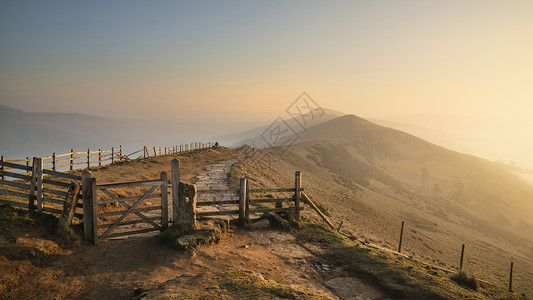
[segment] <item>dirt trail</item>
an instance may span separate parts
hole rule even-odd
[[[1,296],[7,299],[39,298],[40,299],[127,299],[133,296],[134,288],[150,289],[178,275],[197,275],[197,274],[223,272],[229,269],[252,271],[282,284],[295,284],[324,292],[333,299],[384,299],[380,293],[365,285],[357,279],[347,276],[342,264],[333,257],[328,258],[328,246],[298,239],[290,233],[270,229],[266,220],[251,225],[252,229],[235,229],[227,233],[217,245],[204,245],[190,252],[177,251],[154,236],[136,236],[125,239],[103,240],[97,247],[86,243],[74,250],[45,257],[40,264],[33,264],[16,257],[12,259],[6,255],[1,262],[7,271],[20,274],[21,279],[13,285]],[[198,189],[221,189],[230,187],[226,176],[236,159],[213,164],[197,177]],[[225,198],[233,199],[234,195],[217,195],[222,198],[213,199],[214,196],[208,193],[199,195],[201,201]],[[211,288],[204,285],[209,283],[198,283],[198,289]]]

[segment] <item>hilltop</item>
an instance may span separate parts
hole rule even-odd
[[[446,149],[400,131],[380,126],[353,115],[347,115],[312,127],[299,133],[301,138],[291,147],[260,150],[239,165],[236,172],[251,174],[253,185],[268,186],[270,182],[278,185],[292,183],[294,170],[302,170],[305,190],[320,204],[337,223],[343,220],[346,231],[354,233],[358,239],[366,239],[389,249],[396,249],[402,219],[406,224],[403,252],[418,258],[446,268],[457,268],[461,244],[466,244],[467,269],[480,277],[505,287],[507,279],[510,260],[521,266],[519,278],[514,280],[518,290],[533,292],[529,283],[533,278],[533,226],[531,217],[533,213],[533,191],[532,187],[512,173],[512,168]]]
[[[511,298],[516,297],[490,285],[480,283],[479,292],[474,292],[451,281],[446,272],[405,256],[381,249],[353,236],[347,237],[326,229],[312,221],[314,213],[307,208],[304,212],[304,221],[297,228],[287,231],[269,228],[262,220],[246,229],[233,228],[218,244],[201,246],[193,251],[177,251],[153,236],[126,239],[106,240],[95,246],[84,243],[77,247],[66,245],[52,233],[57,219],[48,215],[41,215],[0,205],[0,273],[2,278],[0,289],[2,296],[8,299],[29,298],[33,297],[67,299],[105,298],[122,299],[134,296],[156,298],[182,297],[186,299],[208,299],[215,297],[234,299],[250,298],[269,299],[347,299],[357,294],[376,299],[388,298],[397,299],[448,299],[462,297],[489,298],[499,296]],[[162,171],[168,171],[169,162],[174,156],[162,156],[114,164],[90,169],[99,182],[122,181],[154,178]],[[230,149],[221,147],[196,151],[179,156],[184,181],[193,182],[211,165],[220,161],[239,157],[251,151],[249,147]],[[270,174],[266,168],[264,173],[254,175],[256,180]],[[312,194],[313,184],[305,184],[306,191]],[[244,161],[244,166],[254,160]]]

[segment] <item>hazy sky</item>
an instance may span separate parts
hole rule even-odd
[[[30,111],[73,111],[106,116],[144,118],[189,118],[204,115],[229,120],[272,120],[305,90],[322,106],[366,117],[426,114],[481,116],[508,126],[516,119],[533,120],[533,1],[275,1],[0,1],[0,100],[3,104]]]

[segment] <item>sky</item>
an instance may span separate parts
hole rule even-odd
[[[206,118],[223,122],[274,120],[305,90],[321,106],[365,117],[387,117],[417,115],[437,115],[481,118],[492,125],[500,123],[503,136],[512,132],[529,145],[533,144],[531,136],[525,135],[533,126],[533,1],[449,1],[206,1],[1,1],[0,6],[0,104],[28,111],[78,112],[116,118],[129,118],[201,120]]]

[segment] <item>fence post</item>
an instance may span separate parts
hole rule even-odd
[[[90,241],[94,244],[98,244],[98,229],[97,218],[96,185],[96,178],[92,178],[92,173],[86,170],[82,174],[82,181],[83,203],[83,212],[84,234],[84,238]]]
[[[119,145],[119,161],[122,161],[122,156],[123,154],[122,149],[122,145]]]
[[[299,171],[298,170],[295,174],[295,203],[296,213],[295,218],[296,220],[300,220],[300,207],[301,179],[301,172]]]
[[[465,248],[465,244],[462,244],[462,247],[460,261],[460,270],[464,269],[463,268],[464,254]]]
[[[70,160],[70,170],[73,170],[74,158],[74,151],[75,150],[71,149]]]
[[[401,226],[400,237],[398,249],[398,252],[401,253],[402,244],[403,236],[404,225],[404,221],[402,221]]]
[[[511,261],[510,269],[509,284],[509,291],[512,292],[512,283],[513,271],[513,267],[514,263]]]
[[[52,155],[52,170],[55,171],[56,171],[56,155],[55,151]]]
[[[30,167],[30,161],[29,157],[26,157],[26,166],[29,167]],[[26,174],[28,176],[29,176],[31,171],[27,171]]]
[[[0,159],[2,161],[0,162],[5,162],[5,156],[2,155]],[[6,170],[5,169],[3,165],[0,165],[0,170],[2,171]],[[5,180],[5,176],[3,173],[1,176],[2,180]]]
[[[143,158],[146,158],[146,146],[142,146],[144,147],[143,150]]]
[[[153,146],[154,156],[155,158],[157,155],[156,148],[157,147]]]
[[[160,177],[161,181],[163,181],[163,182],[160,188],[161,192],[161,204],[162,208],[161,213],[161,220],[162,230],[164,230],[168,228],[168,184],[167,173],[165,172],[161,172]]]
[[[179,160],[175,158],[171,160],[171,172],[172,194],[172,199],[173,219],[172,217],[173,222],[177,222],[178,216],[179,191],[180,177],[180,164]]]
[[[38,163],[36,162],[37,158],[38,157],[33,157],[32,167],[31,174],[30,190],[29,201],[29,210],[34,210],[35,208],[36,191],[37,181],[36,183],[37,177],[37,170],[36,170]]]
[[[167,148],[165,145],[164,150],[164,154],[166,157],[167,153]]]
[[[88,149],[87,152],[87,168],[90,168],[90,149]]]
[[[246,207],[247,183],[247,179],[245,176],[244,178],[240,178],[239,200],[239,218],[240,222],[244,225],[246,222]]]
[[[35,165],[37,166],[35,167],[36,173],[36,192],[37,208],[37,212],[41,213],[43,209],[43,202],[42,204],[43,196],[43,167],[42,158],[36,158]]]
[[[101,149],[99,149],[98,152],[98,156],[99,166],[101,166]]]
[[[249,208],[250,196],[249,191],[250,183],[248,179],[248,176],[245,176],[246,182],[246,186],[245,193],[246,191],[245,202],[245,216],[246,222],[249,222]]]
[[[114,162],[114,158],[115,154],[114,147],[112,147],[111,152],[111,164],[115,163]]]

